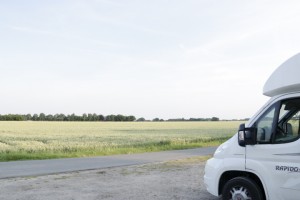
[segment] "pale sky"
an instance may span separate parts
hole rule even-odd
[[[249,1],[233,0],[83,0],[12,0],[8,1],[0,0],[0,114],[12,113],[16,114],[39,113],[53,114],[58,113],[71,114],[94,113],[106,115],[113,114],[133,115],[150,119],[157,117],[165,119],[172,118],[211,117],[215,116],[224,119],[243,118],[250,117],[269,99],[261,94],[264,83],[274,70],[284,61],[300,51],[300,0],[253,0]]]

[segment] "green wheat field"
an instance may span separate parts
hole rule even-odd
[[[0,122],[0,161],[61,158],[94,156],[118,154],[125,154],[158,151],[213,146],[218,145],[226,140],[236,133],[240,121],[200,122],[35,122],[31,121],[11,122]]]

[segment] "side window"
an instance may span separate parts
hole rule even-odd
[[[299,137],[300,129],[299,131],[300,115],[300,99],[291,99],[289,100],[283,101],[281,105],[279,115],[279,119],[277,124],[275,137],[274,142],[277,143],[285,143],[294,141],[298,139]]]
[[[273,124],[275,113],[276,108],[277,107],[273,106],[256,122],[257,134],[257,142],[260,143],[270,143],[271,141],[272,132]]]
[[[259,118],[255,124],[255,126],[257,129],[257,144],[285,143],[292,142],[300,138],[300,99],[289,99],[281,102],[276,103],[271,107]]]

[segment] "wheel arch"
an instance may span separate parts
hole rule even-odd
[[[223,188],[227,181],[228,181],[234,178],[239,177],[246,177],[251,179],[256,182],[256,184],[260,187],[263,194],[265,200],[267,199],[267,198],[266,194],[265,189],[261,180],[256,174],[250,172],[242,171],[227,171],[223,173],[220,178],[218,190],[218,194],[221,195]]]

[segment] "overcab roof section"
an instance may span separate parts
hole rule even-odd
[[[287,93],[293,92],[300,91],[300,53],[297,54],[290,58],[278,67],[272,74],[266,82],[263,89],[263,94],[267,96],[271,97],[282,94]]]

